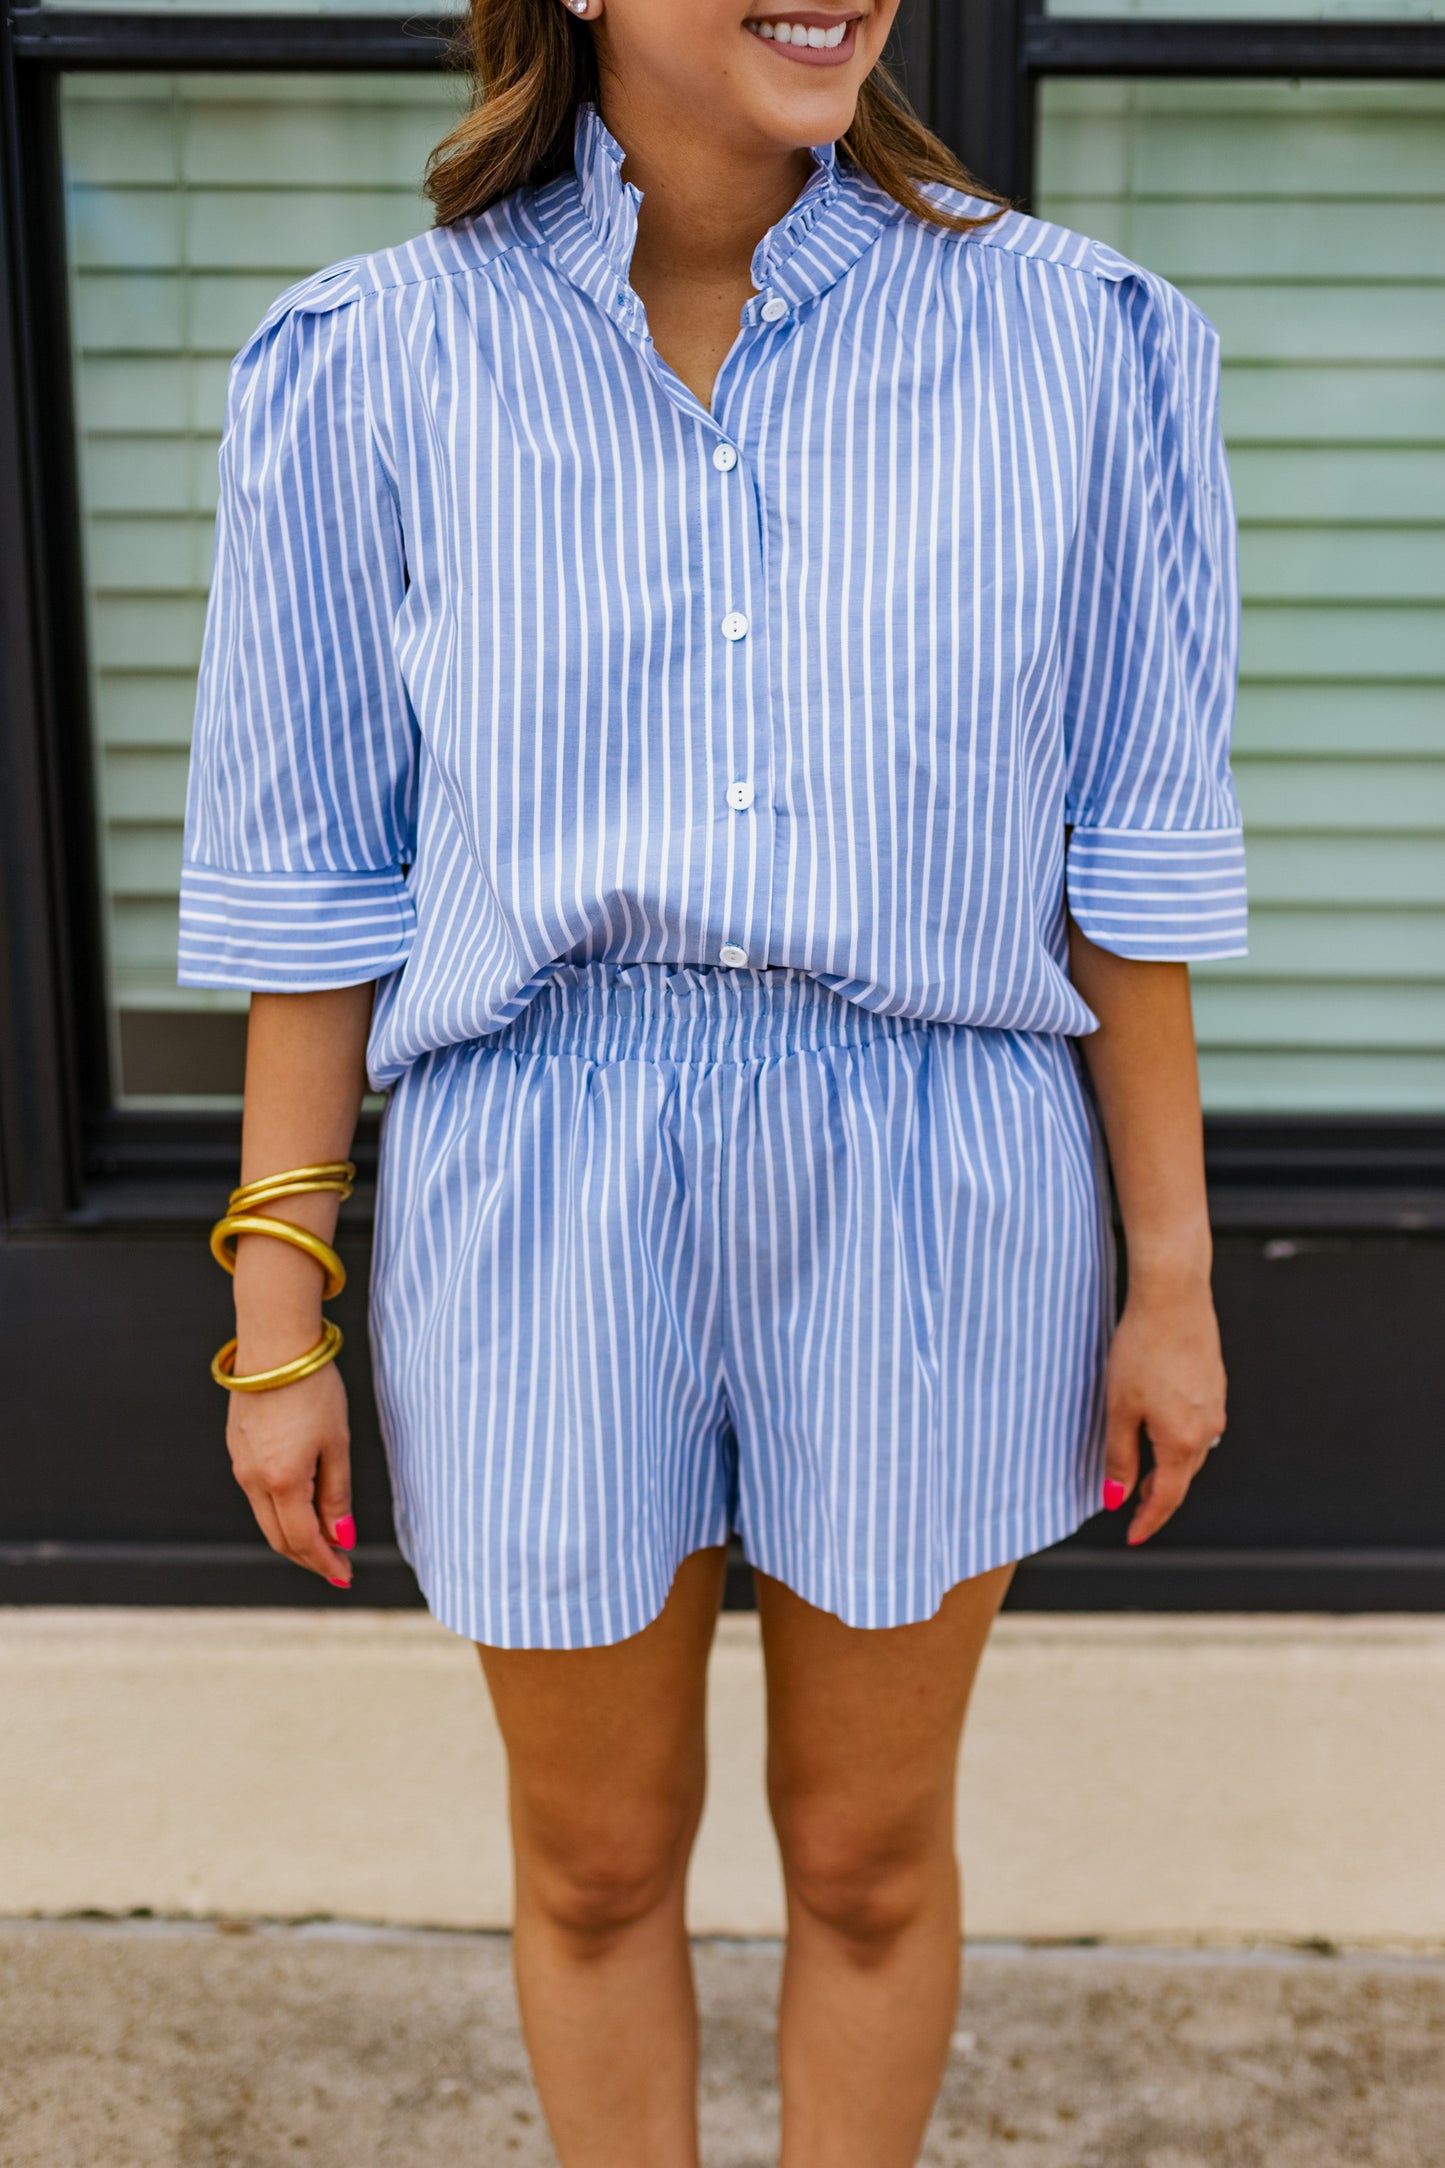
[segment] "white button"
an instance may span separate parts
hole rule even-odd
[[[713,449],[712,460],[715,468],[724,472],[730,471],[737,464],[738,456],[736,449],[730,443],[720,443]]]
[[[747,962],[747,952],[735,943],[724,943],[719,952],[721,963],[726,966],[736,968],[745,966]]]
[[[739,779],[729,784],[726,795],[728,804],[734,809],[741,810],[748,808],[753,801],[754,791],[752,783],[745,779]]]
[[[748,620],[741,612],[732,612],[723,617],[721,624],[722,633],[728,640],[736,642],[745,637],[748,629]]]
[[[768,322],[776,322],[788,313],[788,303],[778,295],[769,296],[763,303],[760,312],[762,320]]]

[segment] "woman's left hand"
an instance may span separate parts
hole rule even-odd
[[[1116,1511],[1139,1484],[1138,1501],[1126,1540],[1133,1546],[1145,1541],[1174,1514],[1225,1425],[1226,1381],[1216,1317],[1207,1281],[1191,1282],[1183,1288],[1131,1287],[1109,1353],[1106,1374],[1106,1482],[1123,1490],[1106,1490],[1106,1500]],[[1148,1432],[1155,1465],[1139,1485],[1141,1425]]]

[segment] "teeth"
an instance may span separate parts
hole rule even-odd
[[[831,49],[841,45],[849,25],[845,22],[826,30],[816,27],[812,28],[782,20],[749,21],[746,27],[760,37],[784,44],[805,45],[815,49]]]

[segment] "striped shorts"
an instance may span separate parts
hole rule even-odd
[[[372,1292],[373,1355],[402,1546],[435,1617],[464,1636],[499,1647],[575,1648],[623,1640],[658,1614],[683,1556],[737,1533],[753,1565],[855,1627],[884,1627],[929,1617],[955,1582],[1050,1545],[1096,1509],[1102,1472],[1102,1376],[1113,1311],[1113,1260],[1101,1143],[1074,1044],[1058,1037],[915,1022],[865,1011],[802,973],[599,963],[558,967],[522,1014],[497,1034],[424,1056],[395,1085],[386,1110]]]

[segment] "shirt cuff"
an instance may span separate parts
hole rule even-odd
[[[338,873],[236,873],[187,864],[182,871],[178,984],[264,992],[312,991],[373,981],[393,973],[406,959],[415,935],[415,907],[400,868]]]
[[[1069,843],[1066,890],[1070,912],[1084,934],[1100,948],[1137,960],[1194,961],[1246,954],[1246,895],[1243,832],[1238,828],[1175,832],[1075,827]]]

